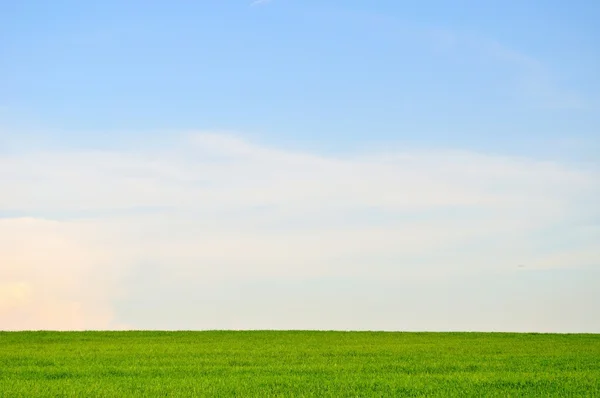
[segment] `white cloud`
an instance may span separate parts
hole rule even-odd
[[[600,179],[595,171],[576,169],[562,164],[455,151],[395,151],[335,157],[289,151],[254,144],[232,136],[201,133],[159,150],[140,147],[130,151],[41,151],[0,156],[0,212],[30,216],[0,220],[0,315],[4,321],[0,328],[120,328],[125,307],[151,298],[155,291],[162,291],[162,307],[150,311],[146,319],[140,310],[125,322],[152,327],[209,327],[245,326],[214,315],[211,321],[193,323],[184,315],[194,313],[180,293],[191,286],[192,297],[204,291],[214,295],[235,286],[264,281],[282,285],[305,280],[371,280],[372,286],[410,283],[427,291],[441,283],[493,275],[517,275],[522,262],[529,269],[574,269],[600,266],[600,251],[591,243],[600,233],[588,228],[584,244],[558,248],[541,245],[547,228],[599,214],[596,208],[585,204],[600,195]],[[325,313],[305,313],[304,318],[269,320],[257,313],[246,320],[246,325],[272,327],[293,325],[317,328]],[[393,323],[381,321],[394,310],[390,304],[379,306],[378,322],[359,313],[335,324],[339,327],[364,328],[390,327]],[[416,328],[442,324],[425,320],[440,313],[433,311],[396,327]],[[354,294],[348,290],[321,307],[325,311],[347,311],[344,297]],[[458,312],[455,321],[448,321],[447,329],[459,329],[468,323]],[[150,266],[158,273],[145,287],[136,281],[143,280]],[[281,306],[300,300],[303,289],[282,299]],[[257,293],[243,299],[250,306],[265,302]],[[174,307],[182,307],[180,318],[172,319]],[[523,324],[507,324],[507,329],[523,328]],[[565,228],[565,234],[573,233],[573,226]],[[364,311],[378,311],[366,305]]]

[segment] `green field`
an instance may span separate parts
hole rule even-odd
[[[211,332],[34,332],[0,333],[0,397],[65,396],[89,397],[138,396],[330,396],[334,397],[353,396],[600,396],[600,335],[562,335],[540,334],[333,332],[288,332],[266,331],[238,332],[215,331]]]

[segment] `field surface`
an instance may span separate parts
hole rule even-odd
[[[600,396],[600,335],[582,335],[453,333],[316,332],[289,332],[267,331],[237,332],[84,332],[78,333],[36,332],[0,333],[0,397],[92,397],[159,396],[168,397],[225,396],[254,397],[283,396],[379,397],[386,396]]]

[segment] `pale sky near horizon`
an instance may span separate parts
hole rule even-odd
[[[47,329],[293,329],[581,332],[600,333],[600,26],[600,3],[593,1],[507,1],[419,2],[330,0],[125,1],[0,1],[0,330]]]

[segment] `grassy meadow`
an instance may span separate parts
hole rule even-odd
[[[499,333],[389,333],[383,332],[211,331],[202,332],[0,332],[0,397],[92,397],[157,396],[170,397],[225,396],[252,397],[285,396],[377,397],[388,396],[600,396],[600,335],[511,334]]]

